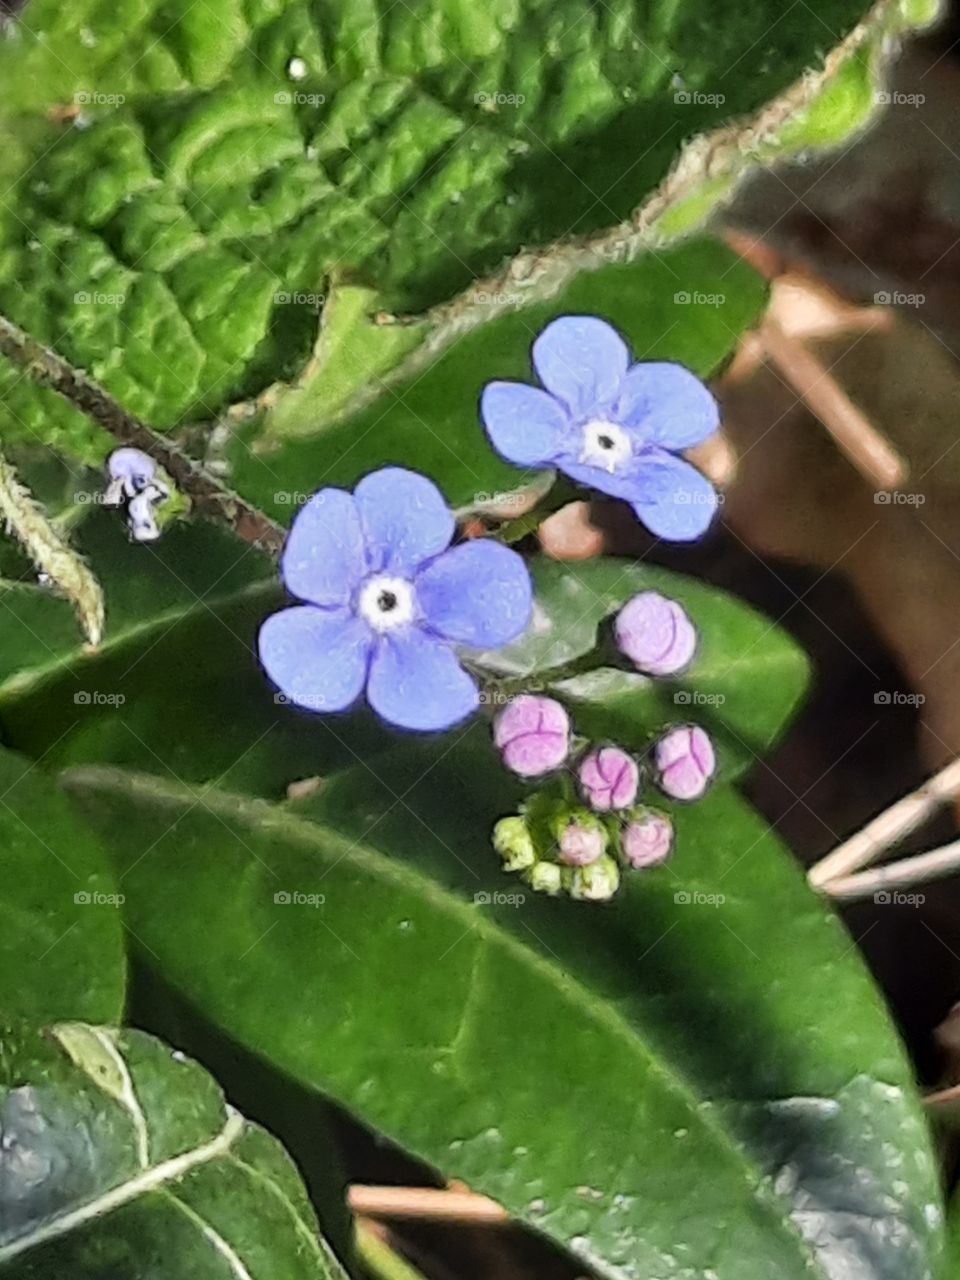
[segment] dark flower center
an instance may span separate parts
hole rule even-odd
[[[392,611],[396,606],[398,602],[396,594],[388,590],[382,590],[377,598],[377,605],[381,612],[388,613]]]
[[[609,450],[613,448],[615,443],[611,436],[603,434],[597,437],[597,442],[602,449]]]

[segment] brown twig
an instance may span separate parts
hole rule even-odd
[[[348,1202],[353,1212],[375,1218],[429,1219],[436,1221],[453,1221],[466,1223],[503,1225],[510,1221],[508,1213],[493,1200],[466,1190],[449,1190],[418,1187],[380,1186],[355,1184],[349,1188]]]
[[[160,435],[128,413],[99,385],[71,366],[52,350],[37,342],[7,319],[0,316],[0,351],[26,372],[35,383],[54,390],[75,407],[93,419],[120,443],[140,449],[155,460],[168,472],[180,491],[190,498],[196,514],[230,528],[238,537],[276,557],[280,554],[286,534],[284,529],[223,485],[170,440]]]
[[[881,867],[851,875],[832,879],[822,886],[822,891],[832,899],[842,901],[858,901],[887,890],[900,890],[946,877],[960,871],[960,841],[955,841],[943,847],[887,864]]]
[[[786,333],[777,321],[768,314],[760,329],[760,339],[766,352],[795,392],[831,434],[838,447],[871,485],[880,490],[896,489],[905,480],[908,469],[905,461],[850,398],[822,362],[801,343]]]
[[[895,803],[809,870],[808,879],[813,888],[824,889],[830,882],[851,874],[878,860],[885,851],[897,844],[924,822],[937,808],[956,797],[960,790],[960,759],[955,759],[915,791]]]

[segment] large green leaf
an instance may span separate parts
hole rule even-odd
[[[392,764],[363,765],[330,787],[309,817],[219,793],[197,806],[188,788],[101,768],[73,771],[68,783],[118,856],[132,927],[150,949],[145,958],[230,1033],[296,1078],[328,1092],[449,1176],[462,1177],[610,1278],[640,1280],[672,1274],[725,1279],[928,1280],[938,1264],[941,1230],[935,1170],[903,1053],[848,937],[762,823],[729,788],[676,813],[678,851],[670,868],[632,878],[610,908],[511,894],[521,886],[500,874],[487,840],[490,826],[516,800],[499,769],[465,743],[459,750],[405,747]]]
[[[41,1035],[12,1032],[4,1037],[0,1074],[0,1113],[8,1162],[0,1183],[0,1273],[12,1280],[43,1280],[56,1275],[85,1280],[112,1280],[121,1275],[158,1280],[174,1275],[209,1280],[344,1280],[344,1273],[317,1231],[315,1216],[294,1167],[274,1139],[228,1106],[214,1081],[188,1059],[145,1034],[80,1023],[62,1023]]]
[[[10,196],[0,217],[0,309],[100,381],[128,408],[162,426],[209,416],[301,369],[317,338],[317,311],[343,278],[377,293],[379,307],[409,309],[444,300],[514,254],[511,278],[540,297],[579,270],[628,257],[697,226],[752,161],[843,136],[872,111],[879,49],[904,27],[931,18],[931,0],[877,4],[864,23],[865,0],[831,0],[816,13],[763,0],[722,0],[707,12],[696,4],[535,0],[466,9],[460,0],[418,0],[408,5],[264,3],[123,0],[110,8],[84,0],[66,10],[54,0],[32,0],[0,49],[5,137],[0,176]],[[34,399],[17,392],[9,369],[2,370],[0,391],[18,396],[25,431],[43,430]],[[833,89],[827,126],[815,113]],[[371,373],[360,360],[353,382],[362,386]]]
[[[0,748],[0,1018],[27,1018],[38,1021],[70,1017],[118,1020],[123,1008],[125,969],[117,885],[99,842],[78,820],[77,815],[52,781],[24,758]]]

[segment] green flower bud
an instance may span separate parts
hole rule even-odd
[[[504,869],[508,871],[520,871],[533,866],[536,860],[536,855],[533,841],[525,819],[518,815],[502,818],[496,824],[493,831],[493,846],[503,861]]]
[[[557,864],[545,861],[538,861],[524,873],[524,878],[534,891],[546,893],[553,896],[561,891],[562,885],[561,868]]]
[[[615,860],[607,855],[588,866],[577,867],[565,873],[566,886],[571,898],[584,901],[606,901],[611,899],[617,891],[620,881],[620,872]]]

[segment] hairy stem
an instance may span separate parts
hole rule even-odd
[[[228,527],[241,539],[277,557],[281,551],[286,534],[284,529],[223,485],[170,440],[160,435],[128,413],[100,386],[72,367],[52,350],[37,342],[7,319],[0,316],[0,352],[24,370],[35,383],[53,390],[100,425],[121,444],[138,448],[153,458],[166,470],[181,492],[189,498],[197,515]]]

